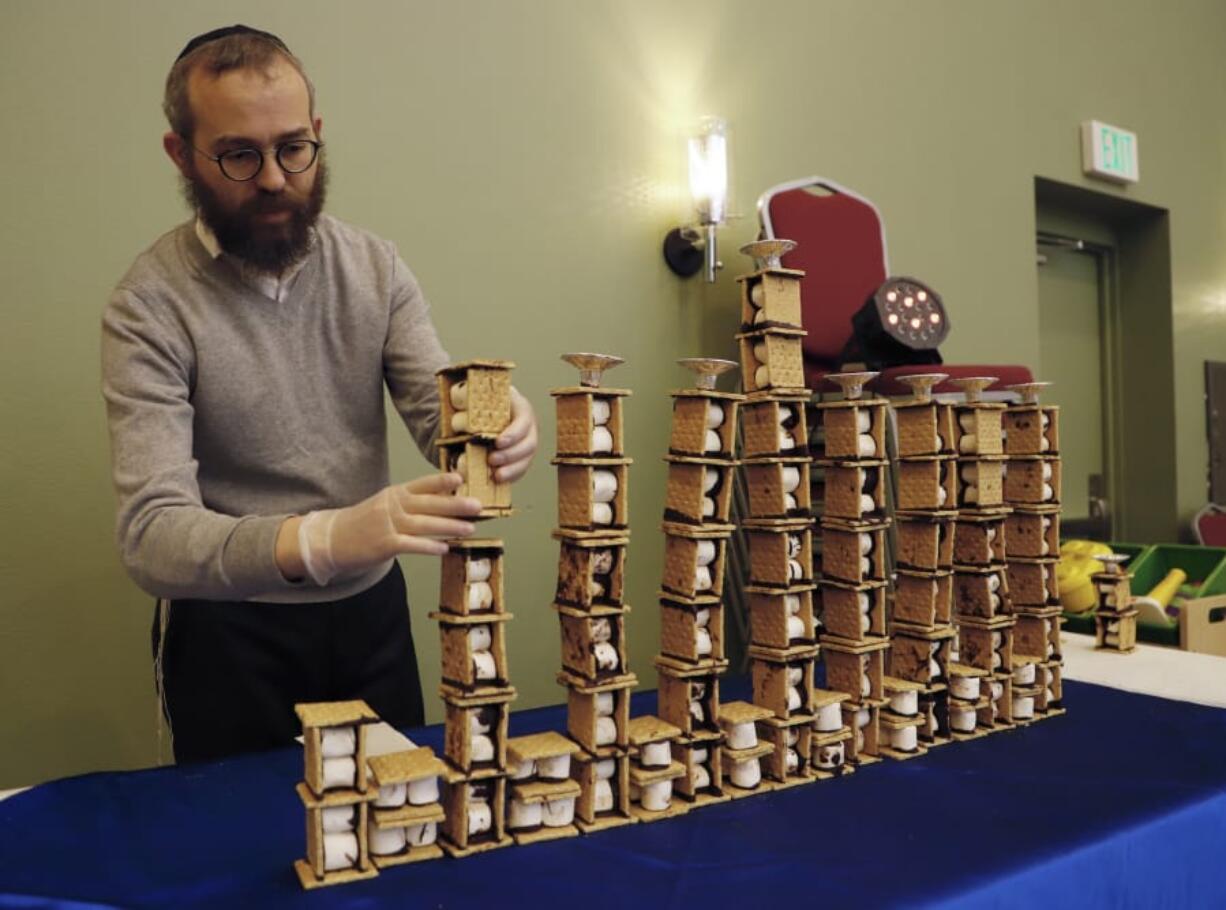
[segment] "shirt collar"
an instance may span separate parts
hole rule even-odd
[[[197,237],[212,259],[217,260],[222,254],[222,250],[213,231],[204,223],[201,217],[198,214],[195,221],[195,232]]]

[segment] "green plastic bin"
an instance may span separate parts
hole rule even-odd
[[[1093,610],[1082,614],[1062,613],[1065,620],[1063,631],[1079,634],[1095,635],[1096,625]],[[1148,551],[1153,549],[1153,545],[1122,542],[1107,542],[1114,553],[1131,556],[1129,562],[1124,565],[1131,572],[1131,566],[1139,562]],[[1179,647],[1177,627],[1174,631],[1174,646]],[[1157,633],[1169,631],[1152,626],[1150,631]],[[1138,637],[1141,638],[1141,629],[1138,625]],[[1132,592],[1136,593],[1135,583]],[[1226,577],[1222,581],[1226,585]],[[1171,643],[1164,640],[1162,643]]]
[[[1131,588],[1133,596],[1144,596],[1173,569],[1181,569],[1188,575],[1185,584],[1192,587],[1191,598],[1202,597],[1214,592],[1208,589],[1221,587],[1221,592],[1226,592],[1226,548],[1203,547],[1192,545],[1162,544],[1151,547],[1127,566],[1132,575]],[[1179,647],[1180,639],[1178,624],[1167,626],[1139,620],[1137,627],[1138,640]]]

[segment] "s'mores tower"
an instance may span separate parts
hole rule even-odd
[[[896,561],[895,590],[891,627],[889,714],[919,714],[922,722],[917,731],[920,748],[949,742],[948,689],[951,654],[955,635],[952,619],[956,503],[953,490],[957,441],[952,405],[933,399],[932,388],[948,377],[944,374],[920,374],[898,377],[913,391],[911,399],[894,403],[897,456]],[[906,694],[914,684],[921,687],[915,696]]]
[[[1104,571],[1091,575],[1097,602],[1095,611],[1096,629],[1096,648],[1115,652],[1126,653],[1133,651],[1136,645],[1136,618],[1138,611],[1132,604],[1130,581],[1131,576],[1123,570],[1123,565],[1130,557],[1121,553],[1096,557],[1104,564]]]
[[[854,733],[847,743],[847,759],[859,765],[877,760],[882,751],[901,738],[894,735],[894,727],[881,727],[881,708],[887,704],[885,661],[890,645],[886,625],[886,596],[887,572],[885,534],[888,526],[885,451],[887,400],[864,394],[864,386],[876,373],[834,373],[825,378],[842,389],[842,399],[817,403],[816,411],[821,421],[819,464],[824,476],[824,493],[821,516],[821,547],[822,647],[826,664],[826,685],[849,697],[841,704],[844,720]],[[899,720],[899,727],[915,737],[917,720]],[[909,738],[902,746],[918,747]]]
[[[1022,399],[1008,407],[1003,417],[1007,474],[1004,481],[1005,497],[1012,510],[1006,519],[1006,548],[1008,583],[1016,615],[1013,652],[1013,696],[1015,720],[1051,716],[1062,712],[1062,658],[1060,638],[1061,612],[1056,567],[1059,558],[1060,512],[1059,407],[1040,405],[1039,394],[1051,383],[1033,382],[1010,386]]]
[[[980,681],[973,728],[968,704],[950,705],[950,721],[953,734],[962,737],[1012,726],[1013,639],[1015,619],[1006,568],[1006,518],[1010,509],[1005,505],[1003,486],[1004,455],[1002,416],[1006,407],[1004,403],[984,401],[981,394],[997,380],[993,377],[965,377],[950,381],[964,394],[965,401],[953,405],[958,457],[953,492],[958,509],[954,540],[954,608],[958,631],[957,661],[986,674]]]
[[[440,693],[444,703],[445,725],[443,806],[445,811],[440,840],[443,851],[455,858],[512,844],[505,831],[507,776],[507,738],[509,706],[516,693],[509,680],[505,631],[512,614],[505,610],[503,540],[493,538],[451,540],[449,552],[442,557],[439,610],[429,614],[440,626],[442,665]],[[437,443],[441,470],[458,472],[465,480],[456,494],[477,497],[482,503],[481,519],[511,515],[510,485],[497,481],[489,461],[497,437],[511,420],[510,372],[515,364],[496,360],[473,360],[447,367],[437,372],[443,437]]]
[[[730,664],[725,655],[723,592],[729,539],[735,528],[730,522],[738,412],[743,396],[716,390],[718,377],[738,365],[733,361],[692,357],[678,362],[694,374],[694,387],[674,391],[663,530],[665,547],[663,575],[659,597],[661,633],[660,652],[655,659],[659,682],[656,718],[636,718],[631,722],[636,738],[672,729],[671,759],[681,770],[670,778],[673,803],[661,783],[662,767],[631,771],[632,783],[639,781],[642,798],[640,816],[646,820],[725,798],[722,771],[719,680]],[[649,747],[636,743],[636,752],[644,762],[653,753],[662,761],[665,754],[658,738]]]
[[[623,405],[630,391],[602,386],[603,372],[624,362],[617,356],[592,353],[562,354],[562,359],[579,370],[579,385],[551,390],[557,415],[557,452],[553,461],[558,473],[558,526],[552,534],[560,543],[558,578],[554,606],[560,621],[563,666],[556,679],[567,691],[569,737],[581,748],[569,757],[571,774],[580,787],[574,803],[574,824],[584,833],[634,822],[630,804],[630,693],[638,681],[628,668],[625,621],[630,608],[624,600],[628,532],[628,469],[632,461],[625,456]]]
[[[750,646],[753,704],[736,703],[724,706],[720,716],[727,734],[723,771],[734,796],[753,791],[763,774],[772,787],[811,780],[815,749],[813,727],[820,694],[814,691],[814,670],[819,651],[814,576],[810,474],[806,405],[809,397],[803,374],[800,290],[804,272],[782,267],[781,257],[796,247],[794,241],[775,239],[749,243],[740,250],[754,259],[755,270],[738,278],[741,287],[742,331],[739,335],[743,386],[748,395],[742,406],[742,473],[748,506],[741,525],[749,556],[749,576],[745,587],[750,615]],[[842,733],[842,722],[831,733]]]

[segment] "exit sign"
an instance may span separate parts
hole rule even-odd
[[[1083,172],[1088,175],[1120,183],[1136,183],[1139,179],[1139,153],[1136,133],[1098,121],[1091,120],[1082,123],[1082,154]]]

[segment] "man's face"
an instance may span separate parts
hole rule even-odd
[[[192,149],[192,145],[213,157],[238,148],[273,149],[277,144],[296,138],[319,139],[321,120],[311,118],[308,90],[303,79],[287,61],[278,59],[268,70],[236,69],[215,77],[198,69],[189,77],[188,94],[196,125],[191,146],[170,132],[165,138],[166,148],[182,173],[184,194],[216,236],[222,249],[259,269],[275,274],[300,258],[310,243],[310,230],[323,206],[327,179],[326,165],[321,154],[313,166],[300,174],[285,174],[270,151],[256,177],[239,183],[224,176],[217,165]]]

